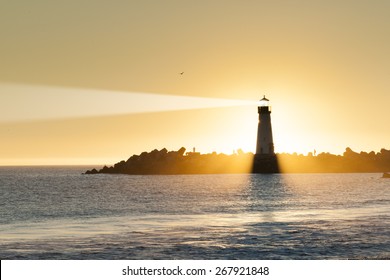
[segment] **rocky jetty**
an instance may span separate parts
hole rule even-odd
[[[126,161],[121,161],[110,167],[104,166],[101,170],[91,169],[84,174],[95,174],[99,173],[114,174],[201,174],[224,173],[250,173],[250,163],[254,154],[240,152],[232,155],[219,154],[215,153],[207,154],[202,154],[194,152],[185,153],[186,149],[181,147],[178,151],[169,151],[165,148],[161,150],[156,149],[150,152],[144,152],[139,155],[133,155]]]
[[[181,148],[176,151],[169,151],[165,148],[161,150],[156,149],[150,152],[144,152],[139,155],[133,155],[128,160],[119,162],[110,167],[104,166],[101,170],[94,169],[86,171],[85,174],[157,174],[208,174],[231,173],[328,173],[355,172],[386,172],[390,170],[390,150],[382,149],[379,153],[371,152],[370,153],[364,152],[357,153],[347,148],[343,155],[335,155],[327,153],[321,153],[315,156],[310,153],[307,156],[295,154],[255,155],[252,153],[244,153],[241,149],[231,155],[213,153],[207,154],[202,154],[195,152],[186,152],[186,148]]]

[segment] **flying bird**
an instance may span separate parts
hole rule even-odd
[[[185,73],[183,72],[178,73],[181,75],[182,75]]]

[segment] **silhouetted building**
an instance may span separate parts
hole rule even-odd
[[[187,152],[186,155],[189,156],[199,156],[202,154],[200,152],[196,152],[196,148],[194,147],[192,152]]]
[[[259,120],[258,127],[257,140],[256,153],[253,160],[252,173],[280,173],[279,168],[277,156],[275,155],[274,150],[271,121],[271,112],[269,104],[269,100],[264,96],[260,101],[258,108]]]
[[[269,100],[264,96],[260,101],[258,108],[259,120],[258,127],[257,142],[256,151],[256,155],[274,155],[274,148],[272,132],[271,119],[271,113],[269,105]]]

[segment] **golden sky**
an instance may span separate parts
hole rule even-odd
[[[257,107],[252,105],[215,108],[215,98],[221,98],[221,104],[228,100],[259,100],[265,93],[271,102],[273,132],[276,152],[305,153],[312,151],[341,154],[347,146],[357,151],[378,151],[382,148],[390,148],[390,78],[390,21],[389,17],[390,1],[369,0],[307,1],[204,0],[74,1],[6,1],[0,1],[0,164],[78,164],[82,163],[111,164],[135,154],[156,149],[176,150],[183,146],[191,150],[193,146],[203,153],[215,151],[229,153],[238,148],[254,152],[257,123]],[[188,102],[207,102],[213,98],[211,106],[188,106]],[[156,104],[147,107],[156,109],[139,112],[143,102]],[[183,96],[202,97],[184,101]],[[178,102],[172,95],[181,96]]]

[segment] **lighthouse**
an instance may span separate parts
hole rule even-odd
[[[269,100],[264,95],[259,104],[258,109],[259,118],[257,138],[256,155],[274,155],[274,148],[272,132],[271,119],[271,112],[269,104]]]

